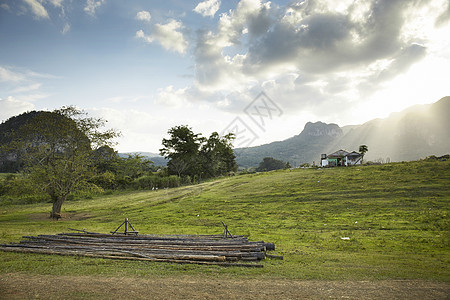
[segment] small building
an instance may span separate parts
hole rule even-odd
[[[356,151],[350,152],[341,149],[335,152],[328,155],[326,154],[321,154],[321,166],[324,167],[329,166],[327,167],[346,166],[357,165],[362,163],[362,155]]]

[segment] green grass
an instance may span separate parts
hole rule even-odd
[[[108,232],[115,229],[126,217],[142,234],[216,234],[224,232],[220,222],[224,220],[232,234],[246,235],[252,240],[262,240],[276,243],[276,254],[283,255],[285,260],[265,260],[263,269],[253,269],[122,261],[29,254],[0,253],[0,273],[17,272],[60,275],[144,276],[156,275],[160,276],[187,275],[306,279],[349,280],[420,279],[450,282],[450,233],[449,215],[450,201],[450,162],[431,162],[421,161],[385,165],[322,169],[303,169],[244,175],[224,178],[196,185],[165,190],[132,192],[101,196],[94,199],[66,202],[63,207],[64,220],[54,221],[48,220],[51,204],[9,205],[0,206],[0,243],[19,242],[23,235],[54,234],[73,228],[99,232]]]

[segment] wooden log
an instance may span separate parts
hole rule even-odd
[[[264,243],[264,247],[265,246],[267,251],[274,251],[275,249],[275,244],[273,243]]]
[[[12,252],[27,253],[50,254],[54,254],[72,256],[83,256],[97,258],[115,259],[124,260],[135,260],[157,262],[165,262],[185,264],[215,265],[223,266],[250,267],[262,268],[264,265],[256,264],[233,263],[225,262],[197,261],[170,259],[144,258],[142,257],[113,256],[109,255],[100,255],[84,253],[76,252],[70,252],[60,253],[46,249],[32,249],[13,247],[8,247],[0,246],[0,250],[5,251]]]
[[[233,254],[236,253],[241,256],[255,256],[254,252],[259,254],[256,256],[263,256],[264,252],[259,248],[226,247],[201,247],[167,246],[160,246],[150,245],[148,246],[142,245],[138,247],[134,245],[113,244],[89,243],[58,243],[52,244],[49,242],[41,242],[31,241],[27,243],[22,242],[21,244],[34,245],[51,245],[54,247],[70,247],[68,246],[77,247],[107,247],[113,249],[126,249],[144,251],[177,252],[187,252],[185,253],[194,252],[200,253],[198,252],[220,255],[223,253],[230,253],[230,256],[237,256]]]
[[[260,260],[265,258],[265,252],[244,252],[232,250],[233,251],[205,251],[193,250],[151,249],[147,249],[131,247],[115,247],[99,245],[89,245],[59,244],[55,245],[47,244],[32,243],[26,244],[22,243],[14,245],[17,247],[42,248],[46,249],[50,248],[62,250],[67,249],[65,250],[90,251],[112,251],[134,253],[145,255],[158,255],[175,256],[179,255],[192,256],[198,255],[207,257],[226,257],[227,260],[240,259]]]
[[[260,247],[261,251],[265,251],[263,243],[241,243],[207,242],[198,241],[194,242],[190,241],[156,241],[154,240],[150,241],[138,240],[128,241],[112,239],[113,238],[105,239],[76,238],[66,238],[57,236],[47,235],[40,235],[37,237],[24,236],[24,238],[33,239],[35,240],[39,239],[47,241],[64,242],[71,243],[86,244],[94,242],[102,243],[106,243],[142,245],[164,245],[177,246],[182,245],[197,246],[206,247],[204,246],[218,247],[222,246],[227,247],[247,248],[252,249]]]
[[[90,245],[88,246],[84,245],[62,244],[53,245],[49,244],[30,243],[28,244],[20,243],[22,244],[10,245],[10,247],[37,248],[61,250],[91,251],[111,251],[135,253],[146,255],[183,256],[204,256],[205,259],[211,259],[208,257],[226,257],[227,261],[233,258],[239,259],[246,258],[260,260],[265,258],[265,252],[244,252],[232,250],[233,251],[209,251],[187,250],[150,249],[146,249],[130,247],[114,247],[98,245]]]
[[[267,254],[266,253],[266,257],[273,259],[277,259],[284,260],[284,256],[273,255]]]
[[[72,236],[103,238],[107,238],[111,237],[125,239],[134,239],[157,240],[190,240],[188,239],[197,240],[223,240],[238,241],[243,240],[248,241],[247,237],[241,236],[235,236],[232,238],[225,238],[221,235],[163,235],[165,236],[157,235],[139,235],[133,236],[121,234],[117,234],[111,235],[112,234],[90,233],[61,233],[57,235]]]
[[[63,253],[76,255],[81,254],[115,256],[154,259],[165,259],[193,261],[214,261],[218,262],[231,261],[252,261],[261,260],[266,257],[281,258],[274,256],[267,256],[265,252],[269,250],[274,250],[274,244],[261,241],[248,241],[246,237],[227,238],[217,235],[173,235],[169,236],[149,235],[143,235],[139,236],[102,234],[76,230],[76,233],[65,233],[53,235],[23,236],[29,241],[21,241],[17,248],[39,251],[47,251],[54,254]]]

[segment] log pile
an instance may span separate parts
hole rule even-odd
[[[113,259],[179,263],[190,264],[201,264],[229,266],[259,267],[264,265],[256,263],[268,257],[275,258],[283,258],[265,254],[267,250],[275,250],[274,244],[261,241],[253,242],[242,236],[225,237],[220,235],[119,235],[82,232],[75,233],[62,233],[55,235],[23,236],[27,239],[16,244],[6,244],[0,245],[0,250],[17,252],[84,256]]]

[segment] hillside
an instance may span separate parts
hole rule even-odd
[[[267,259],[264,263],[264,269],[252,270],[244,269],[103,260],[83,258],[5,253],[0,254],[0,274],[16,272],[62,276],[90,275],[95,276],[116,277],[188,276],[248,278],[257,277],[264,279],[376,280],[411,279],[450,281],[449,260],[450,246],[448,237],[450,204],[450,161],[423,161],[347,168],[303,169],[270,172],[228,177],[195,185],[166,190],[131,192],[67,202],[63,208],[63,219],[57,222],[48,220],[49,203],[23,205],[1,204],[0,225],[0,243],[19,242],[24,235],[55,234],[73,228],[97,232],[108,232],[115,229],[126,217],[141,234],[219,234],[223,232],[221,221],[225,222],[232,234],[248,236],[250,240],[275,242],[277,254],[284,256],[284,260]]]
[[[294,166],[305,163],[319,162],[321,153],[328,154],[340,149],[345,149],[350,151],[357,150],[362,143],[368,145],[369,150],[366,155],[367,160],[399,161],[420,159],[430,155],[443,155],[450,152],[450,109],[450,97],[445,97],[435,103],[428,105],[417,105],[398,113],[394,113],[385,119],[375,119],[360,125],[355,125],[340,127],[335,124],[327,124],[320,122],[313,123],[308,122],[300,134],[286,140],[254,147],[235,149],[236,159],[239,166],[244,167],[256,166],[265,157],[272,157],[279,160],[288,161]]]
[[[0,172],[17,172],[21,167],[22,163],[20,158],[22,153],[21,153],[9,145],[9,143],[15,144],[14,143],[19,135],[22,140],[26,138],[29,142],[38,143],[41,145],[49,142],[48,137],[42,132],[37,131],[35,125],[31,126],[29,125],[33,122],[37,122],[48,128],[64,128],[67,126],[71,126],[68,128],[75,128],[76,126],[74,121],[68,117],[54,112],[44,111],[31,111],[12,117],[0,124]],[[66,137],[74,136],[77,132],[79,138],[79,142],[89,144],[90,142],[87,136],[76,128],[76,132],[72,130],[69,135],[66,131]]]

